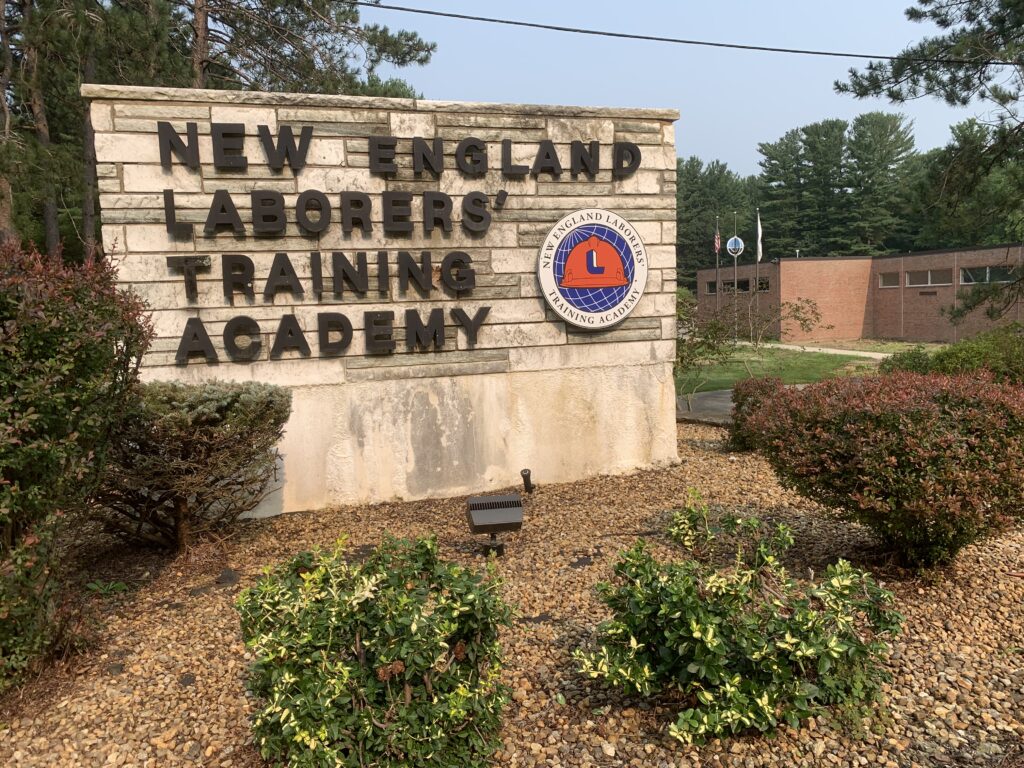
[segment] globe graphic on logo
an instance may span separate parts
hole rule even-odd
[[[597,313],[607,311],[617,306],[627,295],[633,283],[635,267],[630,248],[624,238],[614,230],[606,226],[598,224],[588,224],[576,228],[566,235],[557,248],[553,261],[553,273],[558,292],[569,304],[578,310],[590,313]],[[570,255],[577,246],[596,237],[598,246],[605,243],[611,246],[618,256],[624,271],[625,284],[612,287],[568,287],[562,285]],[[596,261],[589,268],[592,274],[600,275],[609,268],[606,263],[599,267]],[[607,247],[602,245],[603,252],[607,254]]]

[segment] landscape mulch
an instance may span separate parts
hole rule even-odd
[[[532,468],[539,488],[527,499],[523,531],[506,537],[507,554],[497,562],[508,598],[518,608],[515,623],[505,634],[505,679],[513,693],[495,766],[877,766],[1022,766],[1024,729],[1024,530],[1017,528],[964,550],[954,566],[923,576],[897,569],[864,529],[830,519],[823,510],[780,488],[766,463],[754,455],[728,453],[721,428],[686,424],[679,427],[680,464],[666,468],[557,485],[545,484],[543,467]],[[796,731],[785,727],[770,737],[751,735],[687,749],[666,735],[675,710],[667,700],[624,697],[576,675],[570,653],[593,638],[596,624],[607,616],[592,587],[608,577],[617,552],[643,536],[664,556],[677,554],[664,535],[670,508],[683,504],[690,486],[699,489],[716,512],[752,513],[792,526],[796,541],[787,564],[798,577],[819,573],[839,556],[871,569],[893,591],[907,623],[889,661],[893,679],[874,715],[858,730],[821,717]],[[263,567],[347,534],[352,558],[363,557],[387,532],[401,536],[437,535],[444,556],[480,565],[479,540],[468,533],[462,498],[344,508],[245,522],[227,539],[206,541],[176,560],[131,550],[84,530],[79,549],[67,555],[82,581],[125,582],[129,592],[91,599],[100,620],[91,644],[0,699],[0,766],[262,766],[247,725],[252,703],[245,689],[247,656],[233,603],[240,590],[253,583]]]

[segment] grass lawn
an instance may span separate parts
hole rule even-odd
[[[774,349],[766,349],[759,355],[749,350],[741,349],[726,362],[705,369],[701,374],[701,384],[698,391],[712,391],[732,388],[736,382],[751,377],[776,376],[788,384],[810,383],[833,376],[873,370],[875,366],[874,361],[852,356]],[[677,388],[680,392],[691,391],[695,383],[692,376],[681,375],[677,372]]]
[[[872,339],[858,339],[854,340],[823,342],[819,344],[807,343],[808,346],[822,346],[836,349],[886,353],[897,353],[920,346],[931,353],[950,345],[942,343],[927,343]]]

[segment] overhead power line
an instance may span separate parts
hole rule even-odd
[[[1017,66],[1016,62],[1000,60],[978,60],[947,58],[921,58],[793,48],[741,44],[606,31],[471,15],[378,3],[367,0],[350,0],[356,6],[445,18],[533,29],[593,36],[714,48],[854,59],[893,61],[906,61],[931,64],[950,64],[976,66],[984,65],[995,66]]]

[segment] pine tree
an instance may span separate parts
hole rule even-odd
[[[415,33],[360,21],[359,7],[348,0],[125,0],[109,4],[91,0],[7,0],[0,26],[4,57],[0,67],[0,79],[4,87],[4,111],[0,136],[0,240],[34,240],[53,252],[63,243],[65,256],[75,259],[91,253],[96,246],[96,182],[91,127],[79,89],[83,82],[168,86],[189,86],[404,96],[418,95],[409,84],[399,79],[382,80],[375,71],[383,61],[400,66],[427,63],[435,47]]]
[[[871,62],[863,72],[851,68],[848,81],[835,83],[836,90],[861,98],[883,96],[898,104],[927,95],[964,107],[979,101],[996,122],[980,144],[973,140],[961,143],[954,154],[945,156],[949,164],[942,173],[945,183],[937,188],[953,200],[967,198],[978,189],[1004,180],[1008,185],[992,202],[998,215],[1002,216],[1008,229],[1022,238],[1024,189],[1024,119],[1019,105],[1024,89],[1024,3],[1019,0],[918,0],[906,12],[908,19],[937,26],[942,32],[907,47],[893,61]],[[998,312],[1013,307],[1016,300],[1024,300],[1024,276],[979,301],[963,296],[957,311],[961,315],[983,305]]]
[[[904,209],[906,164],[914,152],[914,140],[911,126],[902,115],[870,112],[859,116],[853,121],[848,140],[849,227],[855,253],[866,255],[875,255],[889,252],[891,243],[905,239],[904,229],[907,223],[900,216]]]
[[[742,177],[729,169],[725,163],[716,160],[705,164],[696,156],[677,162],[677,265],[680,283],[691,288],[696,270],[714,266],[715,260],[713,245],[716,217],[719,215],[723,246],[722,259],[732,261],[725,253],[724,243],[732,233],[734,211],[741,236],[747,241],[754,222],[754,208],[758,205],[756,191],[758,186],[756,177]]]
[[[806,247],[803,241],[804,185],[803,146],[799,129],[792,129],[776,142],[759,143],[758,149],[762,156],[760,164],[762,170],[760,178],[761,192],[761,213],[764,230],[764,242],[765,252],[773,257],[784,257],[793,256],[798,248]]]
[[[801,128],[802,153],[801,157],[804,209],[801,219],[803,240],[806,244],[807,255],[820,256],[846,255],[854,250],[849,228],[847,121],[831,118]]]

